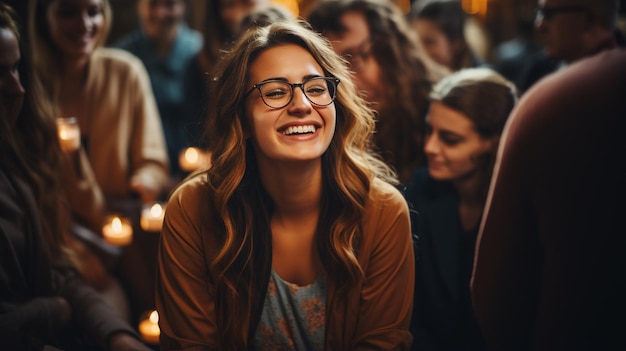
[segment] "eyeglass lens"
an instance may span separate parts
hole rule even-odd
[[[332,103],[336,94],[336,86],[337,82],[331,78],[319,77],[307,80],[302,83],[296,83],[292,84],[284,81],[268,81],[259,86],[260,93],[264,103],[270,107],[277,108],[283,107],[290,103],[293,97],[295,87],[300,87],[309,101],[314,104],[320,106],[326,106]]]

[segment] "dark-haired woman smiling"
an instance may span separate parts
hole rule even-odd
[[[416,268],[416,286],[412,331],[415,339],[413,345],[414,350],[480,350],[484,348],[471,306],[469,283],[473,265],[474,247],[500,136],[506,120],[516,101],[515,86],[493,71],[485,68],[463,69],[443,79],[433,89],[430,108],[426,122],[425,154],[429,165],[414,172],[406,190],[406,197],[420,215],[417,221],[413,224],[419,238]]]

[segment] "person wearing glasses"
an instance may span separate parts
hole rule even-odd
[[[413,169],[424,164],[423,145],[424,122],[428,108],[428,97],[432,84],[447,74],[448,70],[429,59],[419,46],[416,35],[395,3],[385,0],[321,0],[313,7],[308,16],[309,23],[332,42],[333,48],[349,62],[354,81],[364,98],[377,113],[376,133],[374,139],[378,151],[389,165],[395,169],[402,184],[407,182]]]
[[[325,39],[316,33],[304,21],[284,21],[247,32],[224,59],[214,83],[217,87],[208,115],[207,138],[213,159],[211,168],[187,179],[173,194],[168,203],[160,245],[156,298],[161,330],[161,349],[286,350],[408,349],[412,338],[408,330],[413,296],[414,267],[408,206],[395,186],[397,181],[391,170],[370,149],[375,115],[358,95],[346,65]]]
[[[591,56],[603,51],[626,45],[623,35],[617,27],[617,21],[619,5],[619,0],[539,0],[535,18],[535,26],[544,47],[544,51],[524,67],[518,86],[521,91],[525,91],[546,75],[585,57]]]

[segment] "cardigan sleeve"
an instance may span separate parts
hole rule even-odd
[[[365,281],[361,288],[359,312],[351,349],[406,350],[411,346],[412,337],[408,330],[412,309],[414,286],[414,255],[407,202],[398,191],[388,186],[390,191],[385,191],[380,200],[375,199],[372,207],[375,212],[366,213],[367,218],[365,224],[364,232],[371,237],[363,239],[372,244],[371,248],[365,246],[363,252],[369,252],[369,257],[365,259]]]
[[[168,159],[162,125],[148,75],[142,63],[138,60],[133,60],[132,72],[131,86],[129,90],[134,98],[132,114],[134,114],[133,125],[130,137],[130,156],[131,178],[152,189],[160,191],[164,188],[167,182],[168,170]]]
[[[156,301],[161,331],[161,349],[209,350],[218,348],[214,301],[212,294],[211,279],[203,246],[201,216],[198,209],[206,208],[206,205],[201,205],[202,199],[206,199],[206,193],[198,181],[193,179],[174,192],[168,204],[162,232],[158,259]]]

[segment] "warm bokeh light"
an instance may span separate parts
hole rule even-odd
[[[465,12],[471,15],[478,15],[482,17],[486,17],[488,5],[488,0],[462,0],[462,6]]]

